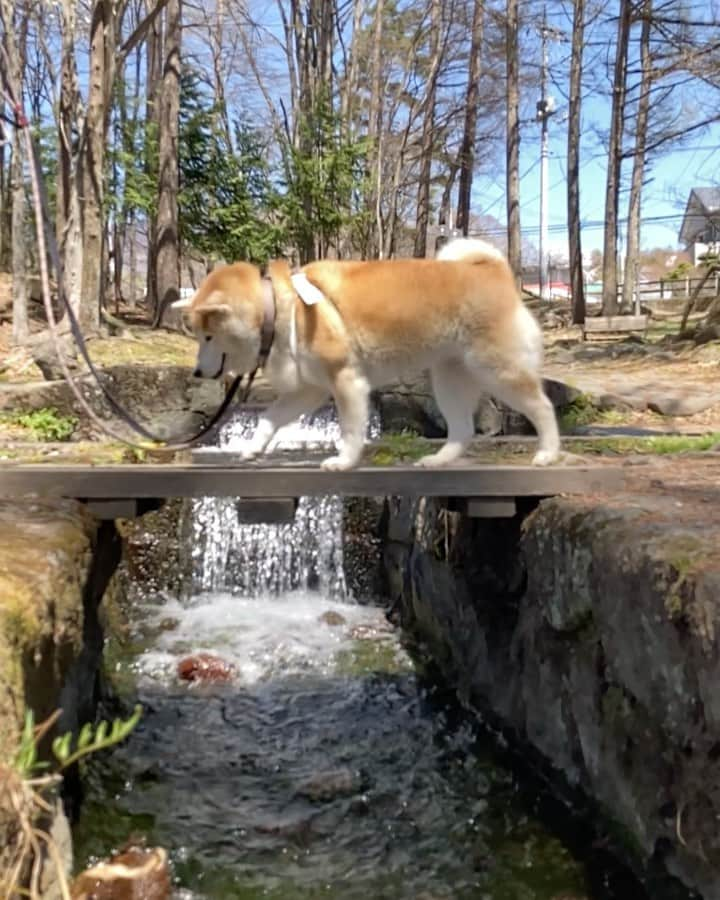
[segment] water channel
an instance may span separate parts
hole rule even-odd
[[[350,593],[343,569],[343,505],[337,498],[305,499],[292,525],[238,525],[233,501],[200,500],[190,508],[188,551],[192,556],[192,586],[182,597],[148,591],[141,583],[133,586],[131,601],[132,639],[113,663],[120,680],[130,680],[145,710],[141,724],[126,743],[88,766],[85,801],[74,834],[79,865],[103,856],[132,834],[169,850],[179,897],[376,900],[643,900],[637,883],[597,863],[597,855],[573,841],[568,824],[543,814],[541,796],[498,757],[498,738],[460,713],[408,653],[380,607]],[[178,678],[177,665],[184,656],[201,652],[216,654],[235,671],[231,682],[189,685]],[[327,440],[335,425],[321,416],[283,438],[287,444]],[[227,448],[246,438],[247,421],[226,428],[220,443]]]

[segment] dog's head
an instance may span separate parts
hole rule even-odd
[[[194,376],[215,379],[230,371],[243,375],[255,368],[260,350],[263,309],[261,274],[256,266],[246,263],[236,263],[215,270],[209,274],[192,298],[176,301],[172,306],[183,311],[198,341],[198,355]]]

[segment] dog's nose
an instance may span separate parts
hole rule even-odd
[[[193,376],[198,378],[202,377],[202,371],[198,368],[196,368],[193,373]]]

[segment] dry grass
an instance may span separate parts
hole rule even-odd
[[[28,897],[32,900],[41,900],[43,893],[43,869],[49,859],[53,866],[58,888],[64,900],[71,900],[70,889],[60,852],[51,834],[42,826],[53,818],[53,806],[47,797],[52,797],[62,779],[59,773],[35,776],[29,771],[24,771],[22,765],[0,765],[0,816],[4,827],[6,842],[0,853],[0,892],[3,897]],[[33,730],[33,740],[36,744],[51,730],[59,715],[59,710]]]

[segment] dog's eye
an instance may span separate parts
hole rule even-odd
[[[211,340],[212,336],[211,335],[207,335],[206,334],[205,339],[206,342]]]

